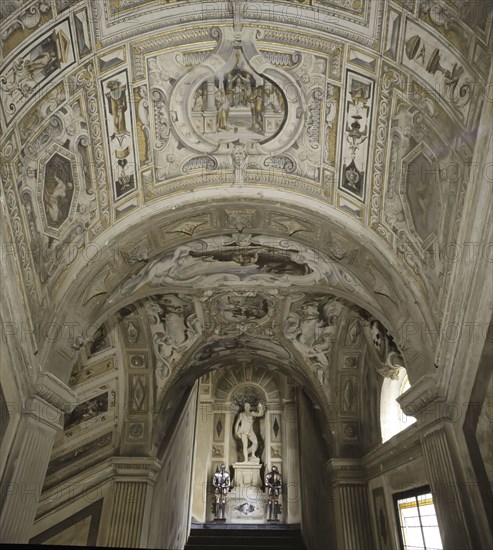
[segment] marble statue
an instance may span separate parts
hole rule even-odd
[[[263,404],[259,403],[258,408],[258,412],[251,411],[251,405],[247,401],[244,405],[244,411],[240,413],[235,425],[235,434],[237,438],[241,439],[243,447],[244,462],[252,462],[259,463],[259,458],[255,456],[258,446],[258,440],[253,428],[255,418],[264,416]],[[247,445],[250,440],[251,446]]]
[[[213,483],[215,496],[214,509],[214,519],[225,521],[225,512],[226,496],[230,487],[230,478],[229,474],[225,469],[225,465],[224,463],[220,465],[220,470],[217,469],[213,477]]]
[[[282,477],[278,470],[277,466],[273,465],[270,473],[266,474],[265,480],[268,496],[268,521],[278,521],[278,516],[281,512],[281,505],[279,501],[279,497],[282,491]]]

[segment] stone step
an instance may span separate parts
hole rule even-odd
[[[185,550],[224,550],[228,548],[236,550],[269,549],[304,550],[300,529],[293,529],[288,526],[276,525],[262,525],[234,526],[230,525],[210,525],[199,528],[192,528]]]

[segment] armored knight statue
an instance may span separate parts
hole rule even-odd
[[[221,464],[220,470],[216,468],[216,471],[213,478],[213,482],[215,497],[215,501],[213,506],[214,518],[215,520],[224,521],[226,520],[225,515],[225,511],[226,497],[230,487],[230,477],[229,473],[225,471],[225,464]]]
[[[253,427],[255,418],[264,416],[263,404],[259,403],[258,408],[258,412],[252,411],[250,403],[246,402],[244,405],[244,411],[239,415],[235,425],[235,434],[237,438],[241,439],[243,447],[244,462],[259,462],[259,460],[255,453],[256,453],[258,446],[258,440]],[[251,442],[251,446],[248,445],[249,441]]]
[[[282,477],[278,470],[277,466],[273,465],[270,473],[266,474],[265,480],[268,496],[268,521],[279,521],[278,516],[281,512],[281,505],[279,501],[279,497],[282,491]]]

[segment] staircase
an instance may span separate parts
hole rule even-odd
[[[264,525],[230,524],[217,525],[213,524],[193,525],[185,550],[252,550],[256,549],[263,550],[271,549],[276,550],[304,550],[300,529],[298,525]]]

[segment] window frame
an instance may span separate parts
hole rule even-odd
[[[406,491],[395,493],[393,495],[394,510],[399,540],[400,550],[404,550],[403,532],[403,528],[401,524],[401,520],[399,511],[398,502],[400,500],[408,498],[415,497],[418,502],[418,497],[428,493],[432,495],[433,503],[437,520],[437,526],[440,533],[440,539],[441,537],[441,532],[439,522],[432,490],[429,485],[416,487]],[[419,518],[419,523],[423,544],[426,544],[426,540],[423,528],[422,518],[421,516],[419,503],[416,507]],[[443,540],[442,545],[443,547]]]

